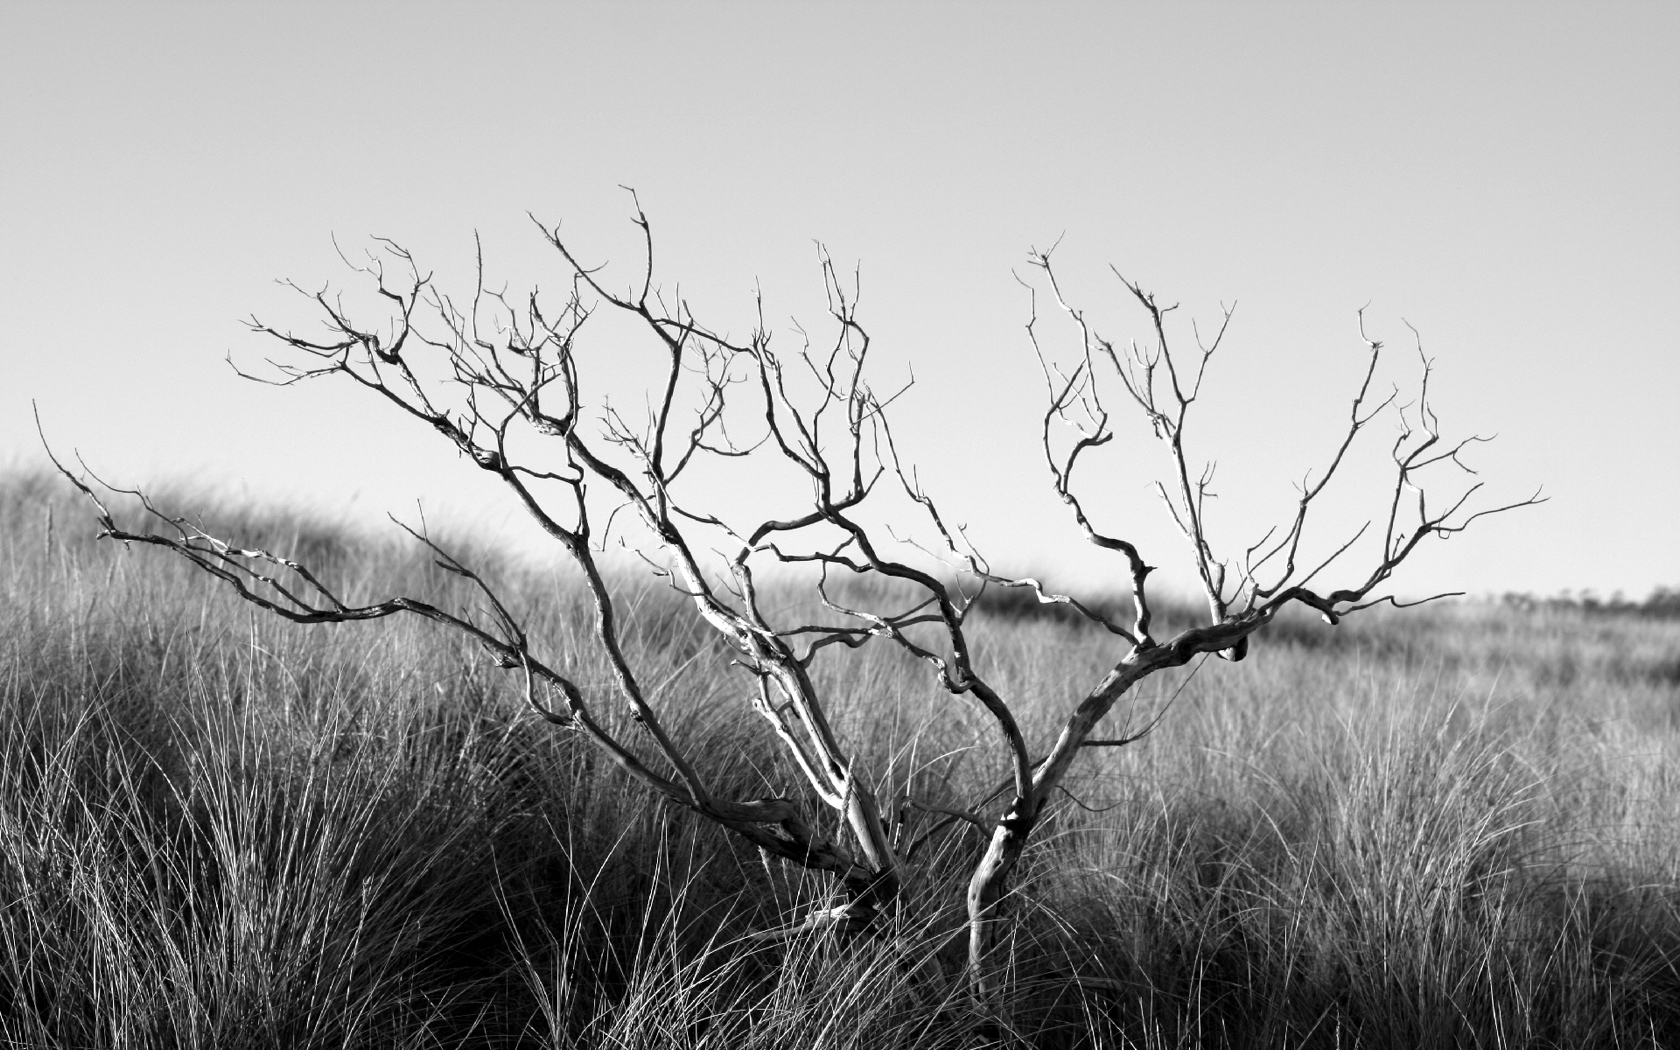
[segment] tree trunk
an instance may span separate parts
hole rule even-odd
[[[844,815],[864,856],[864,860],[871,873],[866,883],[847,879],[849,926],[855,930],[862,930],[880,916],[890,912],[896,907],[901,884],[899,865],[879,813],[879,808],[872,793],[859,786],[854,786]]]
[[[1024,850],[1036,821],[1037,813],[1030,800],[1017,798],[995,828],[987,849],[971,877],[967,894],[969,926],[968,972],[972,986],[983,1000],[989,999],[994,991],[990,970],[993,961],[988,958],[994,947],[996,924],[1010,876]]]

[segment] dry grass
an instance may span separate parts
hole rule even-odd
[[[178,565],[88,540],[85,519],[54,484],[10,477],[0,507],[0,1041],[30,1047],[972,1047],[980,1027],[957,982],[960,876],[978,845],[966,830],[931,836],[895,928],[862,942],[744,939],[793,921],[825,892],[626,783],[579,740],[524,716],[519,696],[471,649],[417,622],[306,629],[259,618]],[[1012,910],[1014,1021],[1020,1045],[1116,1047],[1654,1047],[1680,1044],[1680,623],[1463,605],[1375,617],[1332,631],[1313,622],[1281,624],[1242,665],[1213,664],[1162,682],[1128,713],[1135,725],[1172,703],[1156,734],[1125,751],[1092,753],[1036,845]],[[937,800],[973,797],[1001,777],[987,721],[884,648],[822,666],[844,726],[893,796],[908,786]],[[714,781],[748,796],[798,782],[745,712],[748,685],[668,595],[649,589],[630,596],[635,658]],[[1002,615],[976,625],[980,656],[1042,740],[1058,711],[1117,654],[1097,632]],[[355,594],[394,587],[463,595],[411,551],[293,522],[235,522],[280,547],[302,544]],[[606,695],[610,674],[587,644],[583,610],[562,579],[501,567],[558,661]]]

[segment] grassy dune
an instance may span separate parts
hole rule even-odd
[[[753,938],[795,923],[826,891],[628,784],[581,739],[530,718],[513,684],[470,647],[418,621],[303,629],[263,617],[159,554],[91,542],[88,520],[54,482],[9,477],[0,506],[0,1043],[36,1047],[964,1047],[978,1030],[958,983],[960,879],[979,846],[974,832],[910,823],[918,864],[904,912],[881,937],[842,945],[811,935]],[[1135,725],[1172,706],[1143,744],[1089,754],[1033,851],[1009,920],[1019,1045],[1110,1047],[1652,1047],[1680,1045],[1680,622],[1463,605],[1371,617],[1334,630],[1310,621],[1279,624],[1241,665],[1214,663],[1158,683],[1128,712]],[[893,798],[908,788],[936,802],[978,796],[1002,776],[981,711],[945,695],[895,652],[875,647],[819,666],[843,725]],[[744,706],[750,686],[668,592],[629,591],[632,651],[655,695],[714,783],[749,797],[798,782]],[[1096,632],[998,612],[977,627],[980,657],[1041,741],[1071,696],[1119,653]],[[293,521],[229,519],[239,537],[306,552],[350,593],[469,596],[410,549]],[[589,647],[586,611],[560,578],[501,564],[493,569],[562,663],[612,708],[608,668]]]

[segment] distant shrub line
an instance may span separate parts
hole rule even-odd
[[[1680,587],[1657,586],[1643,601],[1628,600],[1619,590],[1606,599],[1589,590],[1578,593],[1567,590],[1557,595],[1538,596],[1531,593],[1507,592],[1501,596],[1501,602],[1507,606],[1527,610],[1550,610],[1571,611],[1595,615],[1631,616],[1655,619],[1680,619]]]

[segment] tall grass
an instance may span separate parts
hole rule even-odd
[[[0,1042],[31,1047],[964,1047],[991,1028],[961,991],[961,880],[981,845],[974,831],[912,815],[901,847],[918,843],[905,908],[878,936],[842,943],[791,929],[827,890],[648,796],[576,737],[528,718],[521,697],[474,649],[418,621],[306,629],[264,618],[156,553],[91,543],[85,517],[45,478],[12,477],[0,499]],[[1031,852],[1008,914],[1012,1006],[1006,1043],[1090,1047],[1659,1047],[1680,1041],[1680,624],[1465,604],[1357,619],[1334,631],[1313,622],[1284,623],[1240,665],[1212,664],[1157,684],[1114,718],[1159,727],[1137,746],[1090,751]],[[878,647],[818,664],[842,729],[881,780],[881,797],[953,802],[983,795],[1005,775],[984,713],[944,694],[896,652]],[[632,659],[713,783],[746,798],[799,785],[742,702],[751,687],[666,591],[627,591]],[[1000,611],[975,625],[978,656],[1041,742],[1067,704],[1118,654],[1102,634]],[[464,603],[473,597],[410,548],[317,524],[227,514],[230,531],[281,550],[298,547],[352,594],[418,593]],[[611,670],[588,643],[587,610],[562,576],[529,567],[490,564],[561,664],[611,712]]]

